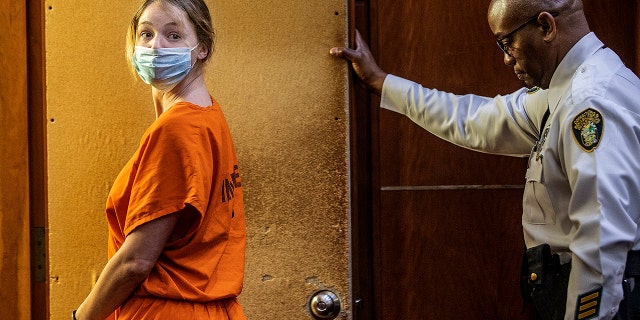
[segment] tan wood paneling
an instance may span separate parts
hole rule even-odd
[[[1,1],[0,6],[0,66],[0,131],[2,135],[0,142],[0,279],[2,286],[0,293],[0,317],[7,317],[13,319],[30,319],[29,217],[28,148],[27,91],[27,62],[26,3],[22,1]]]

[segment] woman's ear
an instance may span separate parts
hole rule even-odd
[[[198,50],[197,58],[201,60],[205,59],[208,56],[209,52],[208,48],[203,44],[201,42],[198,46],[197,50]]]

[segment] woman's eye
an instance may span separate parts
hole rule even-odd
[[[173,40],[177,40],[181,39],[181,36],[179,34],[175,33],[171,33],[170,35],[169,33],[169,38]]]
[[[152,37],[152,33],[147,31],[144,31],[140,32],[140,37],[143,38],[150,38]]]

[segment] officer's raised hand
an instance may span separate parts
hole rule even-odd
[[[351,61],[355,72],[359,78],[375,92],[379,95],[381,94],[384,81],[387,75],[377,64],[368,46],[362,38],[359,32],[356,29],[356,48],[352,49],[344,47],[335,47],[330,49],[330,54],[335,57],[342,58]]]

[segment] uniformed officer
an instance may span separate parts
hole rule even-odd
[[[523,199],[523,227],[526,246],[526,286],[541,319],[640,319],[640,284],[636,287],[635,282],[640,276],[640,231],[638,224],[640,217],[640,79],[589,30],[581,0],[492,0],[488,13],[489,25],[504,53],[504,61],[528,87],[509,94],[491,98],[472,95],[457,95],[423,87],[416,83],[386,73],[378,67],[367,46],[358,33],[355,50],[347,48],[331,48],[332,55],[350,60],[357,75],[381,97],[381,107],[402,114],[432,133],[457,145],[484,152],[516,156],[530,156]]]

